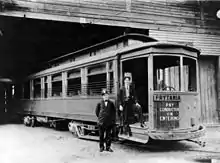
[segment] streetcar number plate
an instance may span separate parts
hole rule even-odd
[[[88,125],[88,129],[93,130],[95,130],[95,126],[91,125]]]

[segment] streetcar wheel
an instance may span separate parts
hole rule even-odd
[[[25,116],[23,120],[23,124],[26,126],[30,126],[30,117],[29,116]]]

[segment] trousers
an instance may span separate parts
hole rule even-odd
[[[99,143],[99,147],[103,149],[104,149],[104,143],[106,143],[106,149],[109,149],[111,145],[112,137],[112,133],[113,125],[108,126],[100,125],[99,126],[99,140],[100,138]]]

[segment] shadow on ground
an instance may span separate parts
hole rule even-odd
[[[142,144],[128,141],[119,142],[115,142],[118,146],[131,147],[133,147],[130,149],[140,152],[178,152],[194,152],[207,153],[216,155],[216,154],[220,156],[220,152],[213,150],[207,150],[207,148],[199,146],[199,145],[192,142],[182,141],[158,141],[152,140],[146,144]]]

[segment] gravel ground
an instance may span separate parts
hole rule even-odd
[[[200,159],[204,162],[211,162],[209,158],[216,159],[220,159],[220,128],[208,128],[206,136],[202,139],[207,143],[206,147],[202,147],[192,142],[187,142],[185,141],[173,143],[162,143],[157,142],[156,144],[149,146],[145,146],[128,142],[120,143],[115,141],[112,146],[114,152],[112,153],[104,152],[99,154],[98,142],[94,141],[84,140],[76,138],[68,131],[56,131],[56,130],[44,127],[37,127],[33,128],[24,126],[21,124],[8,124],[6,125],[0,125],[0,163],[50,163],[48,162],[57,163],[72,163],[103,162],[125,163],[141,162],[139,163],[154,162],[162,163],[169,162],[191,162]]]

